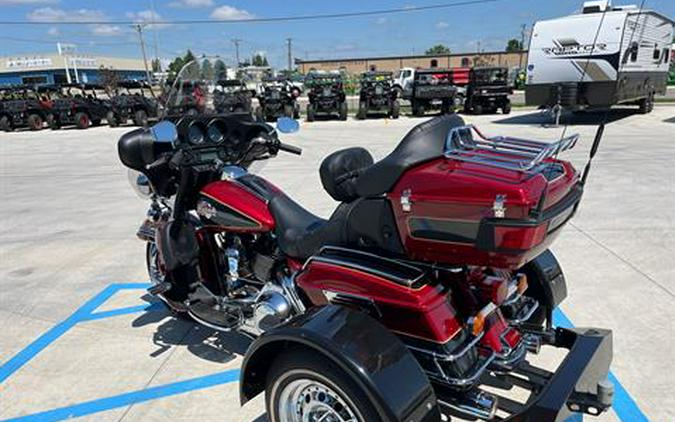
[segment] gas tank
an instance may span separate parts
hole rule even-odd
[[[220,180],[209,183],[200,191],[199,198],[197,202],[197,212],[207,225],[219,230],[238,232],[267,232],[273,230],[275,226],[275,221],[268,208],[269,196],[280,191],[276,187],[258,176],[249,174],[241,178],[229,180]]]

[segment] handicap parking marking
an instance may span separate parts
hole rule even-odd
[[[84,416],[117,408],[225,384],[238,382],[240,373],[239,368],[209,375],[171,383],[71,405],[41,412],[8,419],[0,422],[35,422],[40,421],[49,422]],[[146,289],[151,285],[147,283],[116,283],[108,286],[88,301],[67,318],[46,332],[19,352],[0,367],[0,385],[40,353],[79,323],[143,312],[154,312],[165,308],[161,302],[138,305],[103,311],[95,311],[118,292],[122,290],[137,290]],[[608,378],[615,386],[613,409],[622,422],[650,422],[634,400],[611,371]],[[554,325],[567,328],[574,328],[573,324],[558,307],[554,312]],[[579,414],[569,417],[565,422],[580,422],[584,418]]]

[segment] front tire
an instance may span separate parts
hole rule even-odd
[[[3,116],[1,117],[0,118],[0,130],[7,132],[11,132],[13,129],[11,121],[9,117],[7,116]]]
[[[28,126],[31,131],[35,131],[40,130],[43,128],[43,124],[44,122],[41,116],[37,114],[31,114],[28,118]]]
[[[346,121],[348,117],[348,107],[346,102],[342,102],[340,106],[339,116],[341,121]]]
[[[265,400],[269,422],[302,422],[308,420],[325,420],[371,422],[382,422],[373,405],[368,401],[365,393],[348,374],[343,371],[331,360],[319,354],[304,350],[291,349],[279,356],[272,365],[267,377]]]
[[[145,127],[148,125],[148,117],[147,113],[143,110],[137,110],[134,115],[134,123],[136,126]]]
[[[89,117],[86,113],[82,112],[78,112],[77,114],[76,112],[75,119],[76,125],[78,129],[86,129],[90,127],[91,123],[91,121]]]

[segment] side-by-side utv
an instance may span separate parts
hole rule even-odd
[[[80,129],[86,129],[92,125],[96,126],[100,124],[102,119],[106,118],[111,108],[111,104],[109,99],[105,98],[104,87],[100,85],[90,84],[65,84],[58,86],[49,86],[41,87],[41,90],[48,96],[52,106],[47,117],[48,123],[51,129],[58,129],[64,126],[69,126],[73,125]]]
[[[316,116],[337,117],[341,120],[347,120],[348,110],[342,75],[338,73],[310,73],[305,80],[305,85],[308,89],[307,121],[311,121],[315,120]]]
[[[486,113],[494,113],[500,108],[503,114],[509,114],[511,110],[511,104],[509,96],[512,92],[512,87],[509,82],[508,75],[508,69],[504,67],[477,67],[470,70],[469,77],[469,82],[466,88],[466,99],[464,103],[464,111],[467,113],[479,114]]]
[[[258,99],[260,105],[256,111],[256,116],[261,120],[272,121],[280,117],[284,117],[299,118],[300,111],[297,101],[300,92],[290,82],[286,77],[267,77],[262,80],[260,93]]]
[[[3,89],[0,93],[0,130],[7,131],[11,131],[21,128],[27,128],[31,130],[41,130],[48,114],[48,109],[49,103],[43,100],[35,89],[29,86],[13,86]]]
[[[221,80],[217,81],[216,88],[214,95],[215,110],[219,113],[250,113],[252,108],[252,92],[248,89],[243,81],[238,79],[231,79],[229,80]]]
[[[111,108],[107,114],[106,120],[111,127],[115,127],[126,123],[131,119],[136,126],[147,126],[149,121],[157,118],[159,114],[158,106],[158,102],[150,85],[141,81],[125,81],[118,83],[111,100]]]
[[[410,100],[412,108],[412,112],[414,116],[423,116],[428,110],[440,110],[443,114],[454,112],[457,92],[457,88],[453,82],[452,69],[434,68],[429,69],[422,69],[415,72]]]
[[[393,88],[393,76],[391,72],[381,71],[370,71],[362,74],[360,81],[359,108],[356,117],[359,119],[364,119],[371,114],[376,114],[385,115],[394,119],[398,118],[400,113],[400,104],[397,98],[398,91]]]

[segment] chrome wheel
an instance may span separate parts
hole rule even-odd
[[[349,403],[343,398],[344,394],[340,394],[322,382],[312,379],[300,378],[287,384],[280,393],[277,408],[280,422],[362,422],[362,418],[358,417],[357,413]]]
[[[149,242],[147,249],[147,270],[150,280],[153,285],[157,285],[163,283],[165,280],[165,274],[161,269],[159,263],[159,257],[157,245],[153,242]]]

